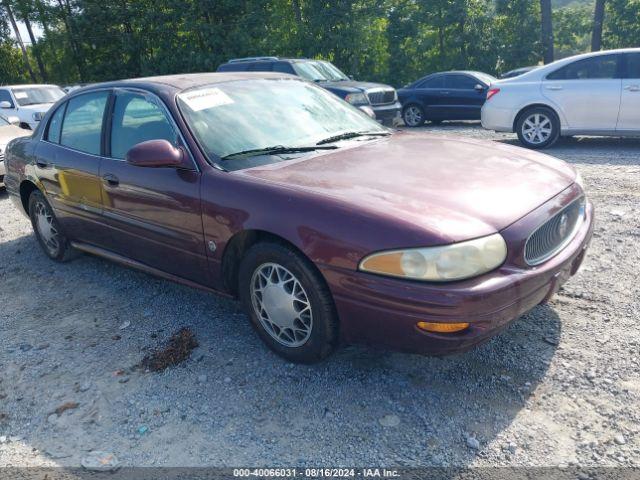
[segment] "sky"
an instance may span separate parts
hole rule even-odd
[[[23,22],[18,21],[18,28],[23,41],[25,44],[29,44],[30,42],[27,29]],[[42,30],[40,26],[36,24],[32,23],[32,29],[36,38],[42,37]],[[12,31],[12,36],[14,36]]]

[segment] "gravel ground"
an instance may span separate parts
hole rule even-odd
[[[538,306],[489,343],[467,354],[438,359],[358,347],[343,348],[320,366],[292,366],[269,352],[260,342],[234,302],[160,280],[88,255],[67,264],[52,263],[39,251],[28,220],[13,208],[5,193],[0,193],[0,466],[76,466],[92,451],[112,452],[124,466],[442,466],[521,465],[640,466],[640,349],[638,265],[640,261],[640,140],[582,138],[564,140],[547,152],[577,165],[597,210],[597,225],[589,254],[582,269],[547,306]],[[191,328],[200,344],[188,360],[161,373],[149,373],[131,368],[183,326]],[[515,143],[512,136],[485,132],[476,124],[458,123],[424,129]]]

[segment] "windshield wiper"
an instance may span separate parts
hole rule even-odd
[[[318,150],[329,150],[339,148],[335,146],[317,146],[319,145],[311,146],[287,147],[279,145],[281,146],[264,147],[262,148],[252,149],[236,152],[221,157],[222,160],[227,160],[233,158],[244,156],[249,156],[265,154],[274,154],[291,153],[308,152]]]
[[[391,134],[388,132],[346,132],[344,133],[326,138],[317,142],[317,145],[321,145],[331,143],[342,140],[364,136],[386,136]]]

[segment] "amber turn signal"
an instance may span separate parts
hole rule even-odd
[[[469,327],[470,323],[444,323],[422,322],[418,322],[417,325],[418,328],[424,331],[439,333],[452,333],[461,331]]]

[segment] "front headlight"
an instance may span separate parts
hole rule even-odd
[[[461,280],[477,276],[495,269],[503,263],[507,254],[506,244],[502,236],[497,233],[490,236],[444,246],[389,251],[372,254],[366,257],[360,262],[359,269],[366,272],[390,276],[424,281],[443,282]]]
[[[34,120],[34,121],[38,121],[38,122],[42,120],[44,113],[42,112],[34,112],[32,116]]]
[[[369,104],[369,102],[367,96],[363,93],[352,93],[347,95],[346,94],[345,101],[353,105],[364,105]]]

